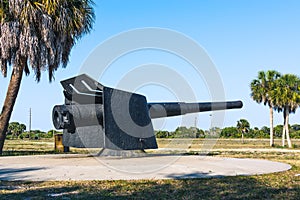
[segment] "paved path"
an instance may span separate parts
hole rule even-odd
[[[55,180],[126,180],[149,179],[170,179],[193,178],[200,178],[222,176],[251,175],[278,172],[287,170],[292,167],[287,164],[277,162],[273,162],[265,160],[225,158],[206,156],[180,156],[172,155],[150,156],[135,158],[98,157],[84,155],[75,155],[69,154],[67,155],[54,155],[32,156],[4,157],[0,157],[0,180],[7,180],[11,181],[20,180],[40,181]]]

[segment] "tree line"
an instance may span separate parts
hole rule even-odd
[[[155,131],[156,138],[215,138],[213,137],[222,138],[239,138],[243,140],[243,138],[256,138],[260,139],[261,138],[265,139],[269,138],[270,127],[264,126],[260,128],[256,127],[252,128],[250,127],[250,123],[245,119],[240,119],[235,126],[221,128],[215,127],[208,130],[204,130],[194,127],[190,127],[188,128],[183,126],[179,127],[173,131],[162,131],[164,130]],[[290,133],[290,137],[296,139],[300,139],[300,124],[295,124],[293,125],[289,125]],[[283,125],[278,125],[273,128],[274,134],[274,138],[281,138],[283,130]]]
[[[270,128],[266,126],[259,128],[258,127],[250,128],[250,123],[245,119],[240,119],[235,126],[228,127],[222,128],[215,127],[208,130],[204,130],[194,127],[190,127],[188,128],[183,126],[179,127],[174,131],[164,131],[160,130],[155,132],[156,138],[210,138],[214,137],[229,138],[269,138],[269,134]],[[31,139],[52,138],[54,134],[62,134],[61,132],[54,130],[50,130],[46,132],[39,130],[31,130],[30,132],[26,131],[26,125],[18,122],[10,122],[7,133],[7,139]],[[300,139],[300,124],[295,124],[293,125],[289,125],[290,133],[291,138]],[[274,138],[280,138],[283,130],[283,125],[278,125],[273,128],[274,130]]]
[[[10,122],[8,128],[6,135],[7,139],[34,139],[36,140],[42,138],[52,138],[53,136],[53,134],[62,134],[62,133],[55,130],[50,130],[47,132],[46,132],[39,130],[31,130],[30,132],[26,132],[26,125],[18,122]]]

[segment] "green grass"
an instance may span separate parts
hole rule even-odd
[[[204,147],[204,144],[214,144],[213,149],[223,149],[250,148],[254,148],[258,149],[261,148],[263,149],[270,148],[268,139],[245,139],[243,144],[241,139],[222,139],[224,138],[218,139],[219,138],[215,139],[158,139],[158,144],[160,148],[184,148],[188,147],[191,149],[200,149]],[[298,139],[293,139],[292,141],[294,146],[296,149],[300,149],[300,140]],[[281,139],[275,139],[275,146],[278,148],[283,148],[279,145],[281,145]]]
[[[30,140],[26,139],[22,140],[7,140],[5,141],[5,145],[3,151],[3,155],[6,156],[12,156],[33,155],[53,154],[57,154],[61,152],[59,152],[54,150],[54,138],[46,138],[48,139],[34,140]],[[70,152],[68,152],[72,154],[79,153],[88,153],[93,152],[95,153],[100,151],[100,149],[88,149],[90,150],[84,149],[74,148],[70,148]]]
[[[267,148],[262,144],[269,141],[248,141],[244,144],[240,144],[240,141],[232,140],[220,140],[215,147],[217,149],[223,149],[218,156],[225,157],[248,158],[265,159],[287,163],[292,165],[292,169],[285,172],[254,176],[243,176],[215,178],[180,180],[151,180],[129,181],[58,181],[36,182],[16,182],[0,181],[0,199],[299,199],[300,195],[300,164],[300,153],[291,151],[285,152],[234,151],[226,147],[230,146],[235,148],[250,148],[254,150],[256,147],[261,148]],[[49,151],[52,147],[50,145],[42,151]],[[15,143],[15,149],[23,150]],[[30,147],[34,150],[35,144]],[[191,148],[197,149],[197,146]],[[31,146],[27,143],[27,147]]]
[[[241,149],[289,149],[280,146],[282,140],[278,139],[275,140],[276,147],[269,147],[269,139],[245,139],[243,145],[241,139],[184,139],[157,139],[159,148],[166,148],[181,149],[185,150],[190,151],[196,150],[197,151],[207,147],[212,147],[212,150]],[[45,154],[58,153],[54,151],[54,137],[49,139],[35,140],[6,140],[4,148],[4,155],[34,155]],[[71,153],[80,153],[99,152],[101,149],[86,149],[70,148]],[[300,149],[300,139],[292,139],[295,149]]]

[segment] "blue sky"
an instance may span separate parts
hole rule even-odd
[[[60,68],[55,75],[56,80],[49,84],[45,71],[39,84],[35,82],[33,71],[28,77],[24,77],[21,88],[11,120],[28,124],[29,119],[29,108],[32,108],[32,129],[48,130],[53,128],[51,119],[52,109],[55,104],[62,104],[64,99],[59,81],[77,75],[85,61],[97,46],[109,38],[122,32],[138,28],[155,27],[173,30],[183,34],[192,39],[204,48],[214,63],[221,77],[227,100],[241,99],[244,103],[243,109],[226,112],[224,126],[235,126],[238,119],[243,118],[248,119],[252,127],[261,127],[269,124],[268,108],[251,100],[249,84],[257,75],[257,71],[275,69],[282,73],[291,73],[300,75],[300,27],[299,23],[300,17],[300,1],[294,0],[266,0],[262,1],[256,0],[200,0],[191,0],[187,1],[181,0],[103,0],[95,2],[96,21],[92,32],[81,39],[72,50],[68,67],[64,69]],[[118,85],[118,81],[128,72],[137,66],[146,65],[150,63],[159,63],[175,70],[185,78],[191,79],[190,83],[196,92],[197,101],[209,101],[210,97],[205,81],[193,76],[190,65],[178,57],[165,52],[152,50],[146,50],[141,52],[133,52],[120,58],[112,64],[104,77],[100,81],[104,84],[111,87]],[[156,85],[149,85],[138,89],[137,92],[146,95],[149,101],[176,101],[176,96],[169,91]],[[193,125],[196,117],[198,128],[207,129],[210,125],[210,113],[203,113],[198,115],[193,115],[187,125]],[[0,103],[3,104],[9,78],[0,77]],[[158,128],[171,130],[180,125],[179,119],[170,119]],[[299,111],[290,117],[290,124],[300,123]],[[282,114],[275,114],[275,124],[282,124]]]

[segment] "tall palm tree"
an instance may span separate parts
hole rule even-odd
[[[3,108],[0,114],[0,154],[2,154],[3,145],[6,137],[6,133],[8,125],[18,93],[24,71],[27,76],[31,67],[35,74],[36,80],[39,81],[41,76],[41,71],[48,71],[49,78],[50,82],[59,66],[66,67],[70,52],[76,41],[92,29],[94,19],[93,0],[0,0],[0,69],[5,78],[7,75],[7,67],[12,65],[12,72]]]
[[[283,126],[282,141],[282,146],[285,146],[285,136],[287,139],[289,149],[290,147],[291,149],[292,145],[289,134],[289,114],[291,113],[295,113],[300,104],[300,79],[296,75],[290,74],[286,74],[276,81],[276,87],[272,93],[273,98],[277,107],[277,109],[279,112],[283,111],[284,122]]]
[[[266,72],[262,71],[258,71],[258,77],[252,81],[250,85],[251,89],[251,95],[252,99],[258,103],[262,103],[269,106],[270,118],[270,146],[274,146],[274,137],[273,110],[275,106],[276,106],[272,97],[270,94],[274,89],[276,80],[282,75],[278,72],[274,70],[270,70]]]
[[[245,119],[239,119],[241,120],[237,121],[237,128],[242,135],[242,143],[244,143],[244,133],[248,132],[250,128],[250,123]]]

